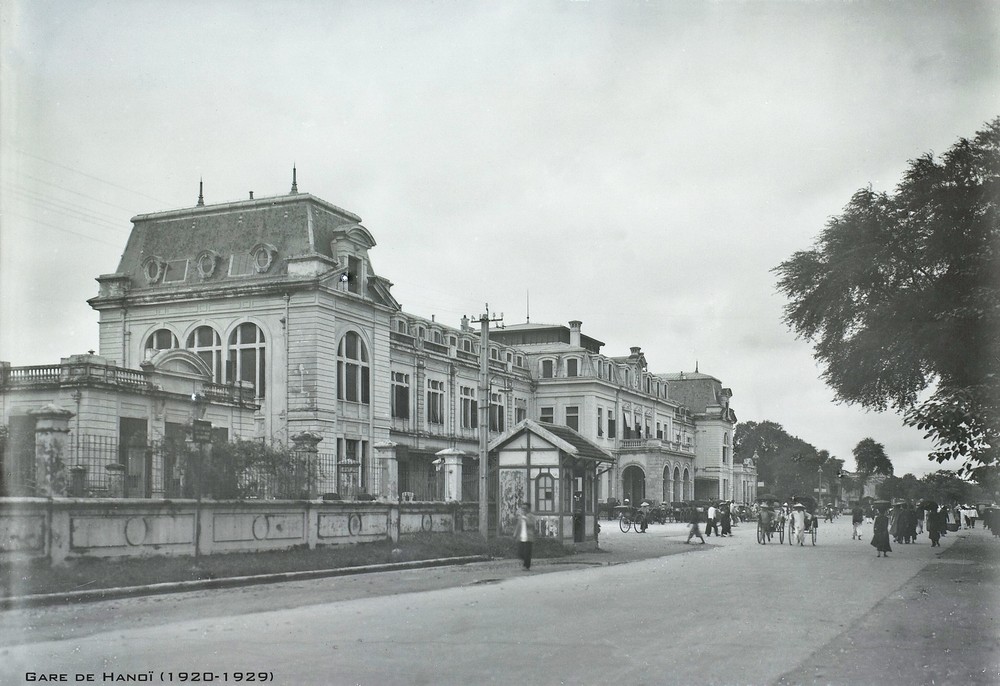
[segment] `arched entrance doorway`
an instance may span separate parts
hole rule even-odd
[[[630,500],[631,503],[637,504],[646,497],[645,488],[645,476],[643,470],[638,465],[631,465],[624,470],[622,474],[622,488],[623,498]]]
[[[673,494],[672,501],[683,501],[681,474],[679,468],[675,466],[673,476]]]

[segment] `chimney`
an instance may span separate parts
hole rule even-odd
[[[249,191],[249,199],[252,200],[254,199],[254,193],[251,189],[251,191]]]
[[[469,331],[470,329],[468,316],[463,315],[461,322],[461,331]]]
[[[578,320],[573,320],[569,322],[570,330],[570,345],[574,347],[581,347],[581,330],[582,322]]]

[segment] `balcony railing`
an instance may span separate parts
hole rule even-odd
[[[106,365],[84,363],[75,364],[17,367],[11,367],[0,370],[0,387],[20,387],[71,381],[94,380],[112,384],[136,387],[145,387],[149,385],[148,377],[144,371]]]
[[[674,442],[656,438],[638,438],[636,439],[622,439],[621,446],[621,450],[667,450],[684,453],[693,454],[694,450],[693,445]]]

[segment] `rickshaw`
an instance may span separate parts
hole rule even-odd
[[[647,525],[650,520],[648,516],[643,514],[641,507],[628,504],[614,507],[618,519],[620,528],[623,533],[633,529],[637,533],[641,532],[642,520],[645,516]]]
[[[793,509],[795,504],[800,504],[804,507],[806,514],[805,534],[811,537],[812,545],[816,546],[819,520],[816,501],[814,498],[807,496],[797,496],[792,504]],[[789,545],[794,545],[794,523],[792,517],[787,517],[788,535],[788,541]]]
[[[757,497],[756,502],[760,510],[766,509],[772,512],[772,516],[769,524],[766,528],[759,515],[757,522],[757,543],[764,544],[770,540],[773,534],[777,534],[779,538],[779,543],[784,543],[785,527],[785,514],[780,505],[780,500],[771,495],[763,495]]]

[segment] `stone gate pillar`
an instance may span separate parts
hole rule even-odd
[[[398,478],[398,463],[396,455],[397,444],[391,441],[379,441],[374,444],[375,458],[380,461],[380,469],[376,471],[380,479],[377,490],[372,491],[377,494],[379,498],[394,502],[399,501]]]
[[[306,499],[312,499],[318,496],[315,470],[317,466],[318,443],[323,440],[322,434],[311,431],[303,431],[290,437],[293,443],[293,450],[306,458],[305,484]]]
[[[37,410],[28,413],[35,418],[35,494],[40,497],[66,497],[70,484],[70,477],[66,460],[69,429],[69,420],[76,414],[51,402]]]
[[[441,467],[445,473],[445,477],[444,481],[445,485],[444,501],[462,501],[462,459],[466,454],[462,451],[453,448],[449,448],[437,452],[436,456],[443,461]]]

